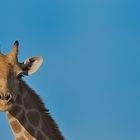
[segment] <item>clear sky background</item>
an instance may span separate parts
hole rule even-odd
[[[31,87],[39,93],[52,115],[57,122],[66,139],[67,140],[140,140],[140,53],[140,0],[66,0],[49,0],[1,0],[0,5],[0,48],[2,52],[6,53],[10,51],[12,44],[17,38],[20,42],[19,60],[22,61],[31,56],[40,55],[44,57],[44,63],[40,70],[35,74],[29,77],[24,78]],[[5,113],[0,113],[0,140],[14,140],[11,130],[4,114]]]

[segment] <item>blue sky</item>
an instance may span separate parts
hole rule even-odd
[[[28,1],[26,0],[14,0],[10,1],[6,0],[2,0],[0,4],[0,48],[2,52],[6,53],[10,51],[12,43],[17,39],[20,41],[20,45],[19,60],[22,61],[28,57],[36,55],[41,55],[44,59],[44,63],[40,70],[35,74],[25,79],[30,86],[41,96],[47,107],[58,124],[67,140],[140,140],[140,108],[140,49],[140,1],[136,0],[131,1],[127,0],[70,0],[66,1],[60,0],[59,1],[55,0],[33,0]],[[13,136],[6,119],[4,113],[0,113],[0,139],[13,140]]]

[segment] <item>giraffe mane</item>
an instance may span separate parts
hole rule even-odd
[[[64,140],[64,136],[63,138],[62,134],[58,128],[58,126],[55,122],[53,118],[51,116],[48,109],[46,108],[44,103],[41,99],[39,95],[31,88],[30,88],[26,82],[22,80],[22,84],[28,89],[30,95],[33,99],[37,105],[38,108],[44,119],[44,123],[47,125],[51,126],[51,131],[53,134],[55,138],[56,139],[60,140]]]

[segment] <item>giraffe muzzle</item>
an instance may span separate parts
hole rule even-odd
[[[0,100],[1,100],[8,103],[12,100],[12,96],[11,93],[8,92],[7,94],[2,94],[4,93],[0,92]]]

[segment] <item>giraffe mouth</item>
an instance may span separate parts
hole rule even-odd
[[[12,103],[7,104],[6,102],[6,104],[0,103],[0,112],[4,112],[10,110],[13,105]]]
[[[9,111],[12,107],[13,106],[16,99],[15,95],[14,97],[13,97],[9,100],[8,101],[4,101],[0,100],[0,112],[2,112]]]

